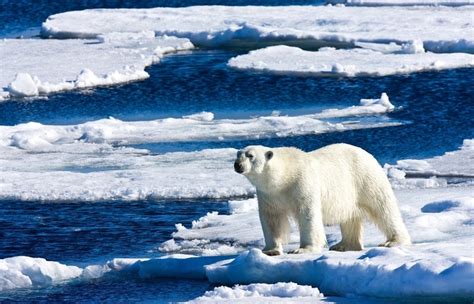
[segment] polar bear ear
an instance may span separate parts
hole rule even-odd
[[[267,161],[271,159],[273,156],[273,152],[271,151],[267,151],[265,154],[266,159]]]

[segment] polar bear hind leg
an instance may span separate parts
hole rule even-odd
[[[369,204],[368,208],[364,208],[367,212],[369,217],[385,235],[386,241],[378,245],[380,246],[389,247],[412,244],[411,243],[410,237],[403,221],[394,195],[390,195],[383,198],[383,202],[378,199],[378,204]]]

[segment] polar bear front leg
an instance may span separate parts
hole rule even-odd
[[[288,253],[295,254],[307,253],[316,252],[320,252],[326,243],[326,239],[322,217],[320,205],[319,203],[315,204],[310,204],[299,210],[297,215],[296,215],[298,223],[300,235],[300,248],[299,248]]]
[[[340,224],[342,239],[340,242],[330,247],[330,250],[341,251],[359,251],[363,249],[363,242],[362,238],[363,232],[363,223],[361,218],[357,217],[349,220],[345,222]]]
[[[263,206],[259,203],[259,215],[261,223],[265,241],[265,246],[263,250],[264,253],[271,256],[278,255],[282,254],[283,250],[282,245],[286,240],[288,236],[290,229],[289,223],[287,215],[282,212],[278,212],[277,210],[271,210],[268,205]]]

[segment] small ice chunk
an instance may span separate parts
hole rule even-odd
[[[77,87],[82,88],[91,87],[96,84],[100,82],[100,78],[91,70],[86,68],[81,71],[77,77],[75,82]]]
[[[378,99],[361,99],[360,102],[361,106],[364,106],[381,105],[386,108],[386,109],[391,111],[392,110],[395,108],[393,104],[390,101],[388,95],[384,92],[380,95],[382,96]]]
[[[35,96],[39,94],[37,85],[31,75],[27,73],[17,73],[14,80],[8,85],[8,90],[12,96],[21,97],[26,97]]]
[[[387,171],[388,171],[387,174],[389,178],[400,179],[400,180],[405,178],[406,173],[402,170],[396,169],[398,168],[390,167],[389,167]]]
[[[412,40],[402,44],[401,49],[398,53],[405,54],[416,54],[425,53],[425,50],[423,45],[423,41],[419,40]]]

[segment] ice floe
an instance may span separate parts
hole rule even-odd
[[[18,256],[2,259],[0,259],[0,292],[11,289],[20,288],[31,288],[46,287],[50,285],[79,277],[82,273],[82,269],[80,267],[64,265],[57,262],[49,261],[42,258],[35,258],[24,256]]]
[[[454,183],[465,182],[474,183],[474,139],[465,139],[459,150],[445,153],[444,155],[422,160],[412,159],[399,160],[395,165],[385,164],[384,168],[391,181],[393,186],[397,188],[404,188],[437,187],[446,185],[449,182]]]
[[[403,54],[387,53],[366,49],[357,48],[345,50],[346,49],[323,48],[316,52],[306,51],[296,47],[282,46],[274,46],[252,51],[248,54],[238,56],[229,60],[228,65],[233,68],[277,73],[317,76],[346,76],[350,77],[363,76],[379,76],[455,68],[466,67],[474,67],[474,55],[457,53],[443,54],[420,52],[424,48],[412,43],[399,50]]]
[[[10,147],[0,148],[0,165],[2,169],[0,176],[0,199],[29,200],[72,201],[135,200],[161,200],[198,199],[203,198],[212,199],[232,197],[245,197],[255,191],[241,176],[233,172],[232,164],[237,150],[231,149],[220,149],[186,153],[180,152],[152,155],[146,150],[127,148],[114,148],[106,144],[66,145],[60,145],[58,151],[35,153]]]
[[[204,112],[184,116],[180,118],[169,118],[146,121],[124,121],[112,118],[98,120],[76,125],[44,125],[39,123],[31,122],[14,126],[0,126],[0,146],[12,146],[31,151],[48,151],[55,150],[54,146],[67,144],[82,143],[98,143],[131,144],[157,142],[216,141],[242,139],[253,139],[269,137],[283,137],[367,128],[394,126],[402,123],[380,115],[375,119],[364,120],[364,116],[370,116],[387,113],[393,111],[395,107],[390,102],[387,95],[383,93],[379,99],[362,99],[359,105],[340,109],[327,109],[318,113],[294,116],[263,116],[245,119],[214,119],[214,113]],[[352,119],[334,121],[330,119],[350,117]]]
[[[145,79],[149,77],[148,73],[144,70],[146,66],[159,61],[162,56],[167,53],[191,49],[195,46],[187,39],[163,36],[156,38],[153,31],[135,33],[109,33],[92,40],[19,39],[5,39],[0,42],[0,71],[0,98],[35,96],[60,91],[109,85]]]
[[[193,43],[200,46],[214,47],[235,45],[253,47],[264,45],[282,44],[295,45],[307,48],[315,48],[323,46],[354,46],[356,42],[371,42],[386,43],[393,42],[400,45],[407,42],[417,40],[422,41],[425,50],[436,52],[474,52],[474,40],[469,29],[473,27],[472,15],[474,11],[474,6],[454,7],[361,7],[315,6],[260,7],[254,6],[237,7],[215,6],[194,6],[196,7],[176,8],[90,10],[68,12],[50,16],[42,25],[42,35],[63,38],[92,38],[104,33],[117,32],[139,32],[145,30],[154,31],[158,35],[168,35],[187,38]]]
[[[258,248],[263,248],[264,243],[258,215],[256,199],[229,201],[230,214],[224,215],[212,212],[192,223],[191,227],[185,227],[177,223],[173,238],[160,245],[160,250],[167,253],[205,255],[240,254],[236,257],[205,266],[207,278],[213,283],[226,285],[241,284],[290,282],[317,287],[322,293],[336,295],[355,295],[383,297],[447,297],[463,301],[474,298],[474,257],[470,245],[474,231],[474,187],[468,183],[454,186],[440,185],[435,188],[414,188],[410,186],[395,190],[404,220],[415,244],[400,248],[375,248],[383,239],[382,234],[372,225],[365,224],[365,245],[367,249],[361,252],[348,252],[342,253],[323,250],[323,254],[293,255],[286,255],[274,258],[264,255]],[[448,163],[463,161],[467,169],[461,172],[470,172],[472,168],[467,161],[472,157],[471,140],[466,140],[459,151],[450,152],[443,156],[430,159],[426,162],[437,161],[438,168],[449,168]],[[329,245],[337,242],[341,238],[338,227],[325,227]],[[292,224],[292,233],[286,249],[290,250],[298,246],[298,235],[296,227]],[[455,165],[452,172],[459,172]]]

